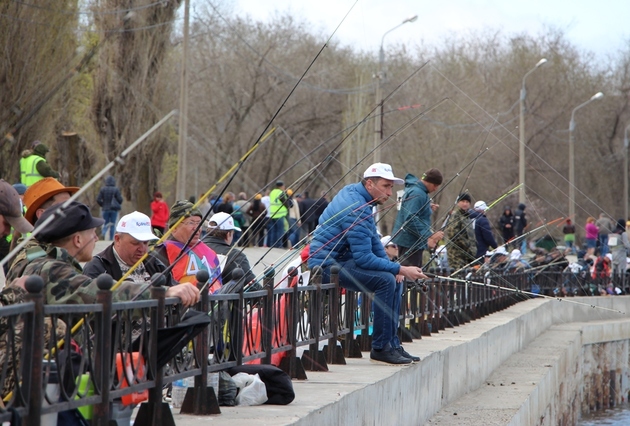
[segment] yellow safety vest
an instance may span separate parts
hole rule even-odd
[[[40,161],[44,161],[44,159],[38,155],[33,154],[29,156],[20,160],[21,174],[21,179],[22,183],[28,187],[32,185],[40,180],[44,178],[37,170],[36,166]]]
[[[284,191],[277,189],[273,189],[270,193],[269,198],[270,196],[270,215],[272,219],[277,219],[282,218],[287,216],[288,211],[281,199],[281,195],[283,195]]]

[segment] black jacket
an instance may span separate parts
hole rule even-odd
[[[221,274],[222,280],[224,284],[232,280],[232,271],[236,268],[240,268],[243,270],[245,279],[244,283],[248,283],[256,278],[251,269],[251,267],[245,254],[239,248],[235,248],[230,251],[231,247],[222,239],[207,234],[201,241],[213,250],[214,250],[217,255],[224,256],[228,255],[223,268],[222,266]]]
[[[117,281],[123,276],[122,272],[113,252],[113,242],[104,250],[93,257],[91,261],[86,264],[83,269],[83,274],[93,278],[95,278],[104,273],[111,275],[114,280]],[[150,254],[143,262],[145,266],[147,273],[152,276],[157,273],[163,272],[167,267],[158,259]],[[173,282],[172,276],[169,272],[167,275],[167,286],[171,286],[178,283]]]

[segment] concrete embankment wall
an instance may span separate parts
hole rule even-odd
[[[627,315],[569,303],[573,300],[622,312],[630,311],[630,296],[567,299],[562,301],[537,299],[523,302],[481,320],[421,340],[419,346],[431,351],[420,363],[396,371],[389,376],[348,394],[336,401],[313,411],[294,423],[301,425],[419,425],[428,422],[446,424],[461,424],[468,413],[470,424],[558,424],[563,417],[570,425],[576,419],[566,414],[579,411],[583,396],[604,388],[599,379],[590,379],[594,386],[579,387],[583,376],[596,377],[597,366],[584,360],[593,359],[593,350],[614,353],[615,374],[619,374],[619,395],[627,384],[625,373],[617,369],[627,354],[628,346],[607,350],[602,343],[630,339],[630,322]],[[520,361],[521,369],[511,368],[519,379],[493,377],[510,358]],[[485,391],[487,400],[472,399],[466,404],[465,395]],[[451,405],[458,408],[457,414],[443,410]]]

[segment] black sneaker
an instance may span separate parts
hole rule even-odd
[[[420,362],[421,358],[417,356],[414,356],[405,351],[403,347],[402,346],[396,349],[401,356],[405,358],[409,359],[413,362]]]
[[[387,347],[380,351],[372,349],[370,355],[370,360],[373,362],[380,362],[382,363],[399,365],[404,364],[409,364],[412,362],[411,359],[403,357],[397,350],[390,347]]]

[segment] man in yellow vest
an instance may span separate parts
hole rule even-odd
[[[22,157],[20,160],[21,182],[28,187],[46,177],[59,178],[58,172],[54,171],[46,161],[45,156],[49,151],[49,147],[38,141],[33,142],[33,150],[26,150],[22,153]]]
[[[284,246],[283,241],[283,237],[288,227],[287,219],[289,198],[285,192],[285,187],[283,181],[278,181],[275,188],[269,193],[270,201],[270,222],[267,241],[268,246],[271,247],[281,248]]]

